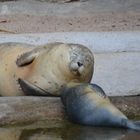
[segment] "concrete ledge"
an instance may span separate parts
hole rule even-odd
[[[140,95],[140,79],[139,75],[140,69],[140,53],[138,52],[125,52],[123,53],[109,53],[99,54],[95,54],[95,71],[93,75],[92,82],[95,83],[96,83],[102,87],[108,95],[115,96],[120,95],[118,96],[125,95]]]
[[[51,123],[57,124],[62,126],[63,125],[67,122],[67,117],[66,115],[62,104],[60,98],[48,97],[30,97],[24,96],[26,97],[1,97],[0,100],[0,126],[7,125],[32,123],[34,122],[41,121],[45,120],[47,125],[50,126]],[[140,117],[140,107],[139,109],[140,104],[139,99],[140,101],[140,96],[135,96],[137,97],[111,97],[111,99],[115,106],[119,108],[124,114],[130,118],[135,118]]]
[[[9,42],[17,42],[28,43],[37,45],[44,44],[50,42],[67,42],[84,44],[85,45],[91,49],[95,55],[95,71],[93,77],[92,82],[99,84],[105,90],[106,94],[113,96],[130,95],[139,95],[140,93],[140,80],[139,76],[140,68],[140,32],[59,32],[55,33],[35,34],[26,34],[10,35],[8,34],[0,35],[0,43]]]
[[[132,32],[127,31],[129,32],[63,32],[49,33],[31,34],[4,34],[0,35],[0,43],[7,42],[18,42],[34,44],[38,45],[43,44],[50,42],[64,42],[68,43],[70,42],[75,43],[79,43],[85,45],[91,49],[94,53],[99,53],[118,52],[129,52],[140,51],[140,32]]]

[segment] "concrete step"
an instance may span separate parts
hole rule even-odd
[[[55,15],[73,16],[74,13],[77,16],[83,16],[92,15],[97,13],[122,12],[132,11],[133,12],[140,12],[140,1],[138,0],[127,0],[123,1],[117,0],[106,0],[102,1],[96,0],[79,0],[75,1],[69,0],[28,0],[7,0],[4,2],[0,2],[0,14],[23,14],[42,15]],[[52,3],[51,1],[56,1],[56,3]],[[69,3],[66,2],[70,1],[69,2]]]
[[[140,30],[140,0],[127,0],[123,1],[117,0],[106,0],[102,1],[96,0],[79,0],[75,2],[71,2],[67,3],[63,2],[59,3],[50,3],[44,1],[52,1],[50,0],[42,0],[43,2],[35,0],[19,0],[15,1],[10,1],[0,2],[0,32],[2,33],[6,32],[4,30],[15,33],[29,33],[58,32],[83,31],[112,31],[136,31]],[[68,0],[58,0],[60,1],[66,1]]]

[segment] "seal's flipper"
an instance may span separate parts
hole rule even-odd
[[[95,84],[93,84],[91,83],[90,85],[92,89],[96,90],[96,94],[97,94],[105,98],[106,96],[107,98],[107,96],[103,89],[99,86]]]
[[[136,131],[140,131],[140,122],[138,121],[125,120],[125,122],[122,122],[123,126],[129,129],[135,130]]]
[[[42,52],[46,51],[46,52],[53,47],[64,43],[56,42],[54,43],[50,43],[41,47],[38,47],[34,48],[30,51],[24,53],[19,56],[16,61],[17,66],[20,67],[25,66],[33,62],[36,57]]]
[[[49,93],[40,88],[35,85],[34,85],[29,82],[19,78],[18,81],[22,90],[23,91],[25,95],[30,96],[54,96]]]
[[[33,61],[37,55],[38,53],[33,50],[32,51],[24,53],[20,56],[18,57],[16,63],[18,67],[19,65],[19,67],[27,65],[33,62]]]
[[[140,121],[134,121],[134,123],[138,125],[139,124],[140,126]]]

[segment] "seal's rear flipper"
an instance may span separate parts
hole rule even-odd
[[[129,129],[135,130],[136,131],[140,131],[140,121],[136,121],[126,120],[124,121],[123,119],[123,126],[124,126]],[[124,124],[124,122],[125,122],[125,123]]]
[[[40,88],[35,85],[34,85],[29,82],[19,78],[18,81],[22,90],[23,91],[25,95],[30,96],[54,96],[49,93]]]
[[[140,125],[140,121],[134,121],[135,124]]]

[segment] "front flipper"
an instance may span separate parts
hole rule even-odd
[[[41,54],[40,53],[44,52],[48,52],[51,48],[58,45],[62,44],[64,43],[57,42],[53,43],[49,43],[46,45],[44,45],[41,47],[42,46],[34,48],[33,49],[22,54],[18,57],[16,61],[16,65],[19,67],[25,66],[32,63],[37,56]]]
[[[18,81],[22,90],[23,91],[25,95],[30,96],[54,96],[52,95],[48,92],[47,92],[40,88],[35,85],[34,85],[29,82],[19,78]]]
[[[99,86],[95,84],[90,84],[91,88],[94,88],[92,89],[96,90],[97,93],[101,96],[105,98],[107,97],[107,96],[103,89]]]
[[[38,54],[37,49],[33,49],[33,50],[22,54],[22,55],[17,58],[16,63],[18,67],[21,67],[32,63]]]

